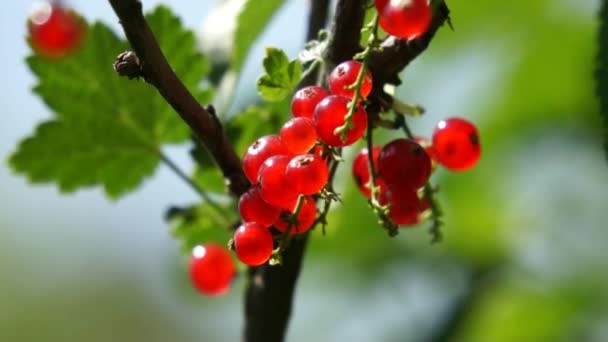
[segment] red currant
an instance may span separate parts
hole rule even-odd
[[[474,167],[480,158],[481,150],[479,135],[475,126],[470,122],[461,118],[448,118],[450,119],[440,121],[437,126],[433,134],[433,148],[438,162],[446,168],[455,171],[463,171]]]
[[[277,155],[287,155],[288,151],[278,135],[269,135],[257,139],[248,149],[243,158],[243,169],[246,176],[252,184],[257,184],[258,180],[258,175],[260,167],[267,158]]]
[[[322,159],[315,155],[311,154],[302,154],[291,159],[286,169],[286,176],[294,185],[298,193],[308,195],[317,194],[327,184],[329,176],[327,165]]]
[[[394,36],[407,40],[417,38],[426,32],[430,24],[432,17],[432,12],[428,0],[375,0],[375,5],[380,17],[379,24],[386,32]]]
[[[315,110],[315,117],[314,117],[316,129],[319,140],[328,145],[338,147],[348,146],[359,140],[364,134],[367,127],[367,114],[362,106],[358,104],[352,118],[352,127],[346,131],[346,139],[342,141],[342,133],[336,133],[335,130],[345,124],[345,117],[348,113],[348,106],[351,100],[343,96],[336,96],[332,95],[327,97],[318,104]]]
[[[294,154],[299,154],[306,153],[312,149],[315,145],[317,140],[317,136],[313,120],[305,117],[298,117],[287,121],[280,131],[280,137],[287,149]]]
[[[294,96],[292,100],[291,106],[291,110],[294,117],[306,117],[312,119],[314,114],[315,107],[320,101],[328,95],[327,91],[323,88],[319,86],[308,86],[297,91]]]
[[[205,244],[194,247],[190,263],[190,276],[193,286],[201,293],[212,296],[224,294],[228,291],[232,280],[236,273],[236,269],[232,257],[226,248],[215,244]]]
[[[292,226],[290,233],[291,235],[304,233],[310,229],[313,225],[316,218],[317,211],[316,204],[314,200],[311,196],[305,196],[297,218],[298,225]],[[286,232],[289,224],[284,220],[280,218],[280,219],[276,221],[274,225],[278,230],[282,232]],[[296,210],[295,206],[288,212],[283,213],[290,216]]]
[[[267,228],[259,224],[252,222],[248,222],[240,226],[236,231],[234,235],[234,248],[239,259],[244,263],[250,266],[258,266],[265,263],[271,257],[273,249],[273,240],[272,235]]]
[[[353,162],[352,167],[352,173],[359,190],[363,193],[365,197],[370,198],[371,196],[371,191],[369,187],[371,179],[369,168],[369,156],[368,149],[364,148],[358,153]],[[381,147],[375,146],[372,151],[373,164],[374,164],[376,171],[377,169],[377,161],[379,153],[380,153]]]
[[[350,60],[342,63],[335,67],[331,73],[328,80],[330,92],[334,95],[339,95],[353,98],[355,94],[355,90],[349,88],[356,83],[359,74],[363,65],[362,63]],[[360,90],[360,94],[364,99],[369,95],[372,89],[372,76],[368,69],[364,75],[364,76]]]
[[[421,206],[420,200],[416,192],[409,189],[389,189],[380,193],[379,200],[380,205],[390,205],[389,212],[389,216],[394,223],[398,225],[413,225],[419,223],[420,218]]]
[[[281,210],[265,202],[261,197],[259,189],[255,187],[250,189],[240,197],[238,206],[240,215],[244,222],[255,222],[266,227],[270,227],[279,217]]]
[[[432,147],[432,142],[428,139],[424,137],[418,136],[417,135],[414,139],[416,143],[418,143],[425,151],[431,159],[431,172],[434,172],[436,168],[437,164],[436,158],[433,146]]]
[[[273,206],[285,209],[290,210],[297,201],[298,193],[292,182],[286,175],[286,169],[291,158],[285,155],[269,157],[260,168],[259,174],[260,176],[260,194],[263,200]]]
[[[413,141],[408,139],[397,139],[389,143],[383,147],[378,157],[378,173],[384,180],[390,188],[397,186],[407,188],[414,191],[422,187],[429,179],[431,172],[431,161],[428,155],[420,145]]]
[[[29,19],[28,24],[29,34],[32,46],[38,53],[46,57],[53,58],[58,58],[63,57],[79,47],[84,37],[86,30],[84,23],[74,12],[59,5],[46,2],[33,12]]]

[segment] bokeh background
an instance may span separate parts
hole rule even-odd
[[[337,178],[345,203],[332,212],[327,236],[314,232],[299,285],[289,341],[428,341],[451,322],[453,341],[608,341],[608,248],[608,172],[602,149],[598,103],[592,92],[599,0],[450,1],[455,30],[442,29],[428,51],[407,69],[398,97],[425,105],[428,115],[410,121],[415,132],[429,136],[436,121],[455,114],[469,118],[478,123],[484,148],[482,161],[475,170],[457,175],[439,170],[433,179],[442,185],[440,197],[445,213],[444,242],[431,246],[424,226],[404,232],[392,240],[379,228],[354,187],[346,166]],[[99,189],[84,190],[65,197],[53,186],[31,186],[4,163],[0,167],[0,341],[237,341],[240,334],[243,279],[239,279],[228,296],[216,299],[201,298],[188,285],[184,259],[162,216],[168,205],[196,201],[196,195],[164,166],[136,192],[116,202],[108,200]],[[30,52],[24,40],[30,0],[7,2],[0,14],[0,52],[4,80],[0,84],[0,158],[5,161],[17,143],[52,113],[29,90],[36,83],[23,60]],[[280,46],[294,57],[304,41],[306,0],[290,0],[284,6],[254,48],[241,79],[232,112],[256,101],[255,79],[260,73],[264,45]],[[208,15],[221,1],[163,1],[182,17],[185,25],[198,31],[208,46],[227,24]],[[90,21],[103,20],[119,33],[120,26],[106,1],[73,1],[69,3]],[[186,147],[165,150],[185,169],[193,168]],[[146,10],[162,2],[145,0]]]

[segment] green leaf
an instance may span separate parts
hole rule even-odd
[[[281,0],[266,0],[262,1],[256,0],[248,0],[244,5],[242,10],[237,19],[237,26],[234,35],[234,50],[232,58],[232,68],[238,72],[241,68],[245,59],[247,56],[251,47],[258,37],[263,31],[267,24],[284,2]]]
[[[216,211],[207,204],[203,204],[195,205],[185,208],[174,208],[170,209],[168,217],[172,224],[174,237],[182,241],[182,249],[184,253],[188,253],[197,245],[203,242],[214,242],[220,244],[226,244],[231,236],[230,229],[232,224],[238,221],[234,210],[224,210],[224,212],[230,213],[234,213],[234,217],[230,217],[230,222],[226,221],[223,217],[219,216]]]
[[[604,134],[603,132],[605,147],[605,151],[608,157],[608,0],[603,0],[600,12],[599,46],[599,53],[597,61],[596,80],[597,78],[597,94],[600,100],[600,112],[604,122]]]
[[[160,160],[159,152],[163,143],[178,143],[187,140],[190,134],[188,128],[152,86],[145,83],[118,77],[112,70],[110,65],[117,55],[128,48],[127,42],[119,39],[106,25],[98,23],[87,28],[86,42],[82,48],[72,55],[60,60],[49,60],[37,55],[27,57],[27,63],[38,80],[34,90],[53,112],[54,118],[38,127],[35,133],[23,141],[10,159],[12,167],[36,183],[56,182],[63,192],[72,192],[81,187],[103,186],[109,196],[116,198],[136,188],[147,177],[152,175]],[[212,95],[211,89],[199,89],[198,85],[209,70],[206,59],[195,50],[194,35],[182,27],[178,19],[166,7],[159,7],[147,18],[173,68],[199,100],[208,101]]]
[[[302,66],[299,60],[290,61],[284,51],[280,49],[270,47],[266,49],[266,56],[263,61],[263,64],[266,74],[261,76],[257,82],[258,92],[263,99],[270,102],[275,102],[283,100],[291,94],[297,85],[302,75]]]
[[[223,192],[225,189],[223,176],[219,169],[209,154],[200,144],[196,139],[192,139],[194,146],[190,151],[190,155],[195,162],[197,166],[192,177],[194,182],[206,191],[215,192]]]

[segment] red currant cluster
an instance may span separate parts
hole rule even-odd
[[[378,200],[380,205],[388,207],[388,216],[396,225],[413,225],[419,223],[422,213],[429,208],[429,204],[418,195],[419,191],[427,182],[437,162],[448,170],[463,171],[472,168],[479,160],[481,152],[478,133],[476,128],[472,123],[460,118],[450,118],[439,122],[433,134],[432,143],[421,137],[413,139],[396,139],[381,147],[377,146],[372,149],[372,162],[377,173],[375,184],[379,193]],[[352,172],[358,188],[366,197],[371,198],[372,194],[371,186],[372,182],[369,164],[369,153],[368,149],[363,149],[357,155],[352,166]]]
[[[340,128],[346,126],[346,119],[354,92],[350,87],[356,80],[362,67],[361,62],[347,61],[337,66],[329,77],[329,87],[331,95],[323,88],[318,86],[310,86],[297,91],[293,98],[291,107],[293,116],[281,129],[279,135],[270,135],[260,138],[249,147],[243,159],[243,169],[253,187],[239,199],[239,209],[243,222],[234,235],[234,248],[239,259],[244,263],[251,266],[263,265],[273,254],[273,237],[268,227],[272,226],[282,233],[299,234],[306,232],[314,225],[318,210],[313,196],[324,190],[329,178],[328,160],[324,154],[323,146],[341,147],[353,144],[363,136],[367,127],[367,114],[359,103],[353,112],[350,126],[341,135]],[[371,92],[371,75],[367,74],[359,92],[366,96]]]
[[[28,23],[30,41],[34,50],[41,55],[50,58],[58,58],[63,57],[70,53],[80,46],[84,37],[86,29],[81,19],[75,12],[57,3],[42,2],[35,7],[30,16]]]
[[[379,24],[388,34],[405,39],[414,39],[425,33],[429,26],[432,18],[432,11],[428,0],[374,0],[379,16]]]

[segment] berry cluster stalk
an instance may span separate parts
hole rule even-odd
[[[353,58],[361,61],[362,65],[356,80],[354,84],[349,86],[349,88],[354,90],[354,95],[348,107],[348,112],[346,116],[344,125],[337,128],[334,132],[335,135],[341,134],[341,141],[345,140],[349,129],[353,127],[352,119],[358,104],[364,98],[361,94],[361,88],[367,72],[369,68],[369,64],[371,60],[371,54],[379,45],[378,34],[379,16],[376,12],[371,22],[367,26],[362,29],[367,30],[371,30],[367,44],[364,50],[353,57]]]

